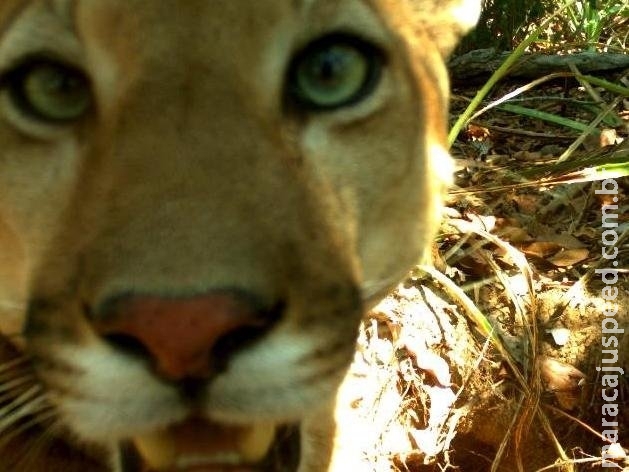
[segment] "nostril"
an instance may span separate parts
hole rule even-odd
[[[204,379],[225,368],[233,353],[263,336],[277,320],[282,310],[278,307],[272,310],[261,310],[251,297],[236,291],[222,291],[206,295],[177,299],[143,295],[120,297],[103,305],[95,317],[94,325],[106,341],[119,350],[149,359],[158,374],[169,380],[182,381],[186,379]]]
[[[215,359],[227,360],[235,352],[254,342],[262,336],[266,330],[261,327],[244,327],[229,333],[218,340],[212,350],[212,354]]]
[[[119,334],[112,334],[110,335],[104,335],[103,338],[106,341],[118,351],[123,352],[132,356],[144,358],[150,358],[151,354],[145,345],[142,344],[139,339],[129,335]]]
[[[266,311],[263,317],[265,321],[257,325],[253,324],[236,329],[226,334],[217,340],[211,352],[215,369],[219,372],[225,370],[227,363],[234,353],[256,342],[268,331],[268,327],[274,324],[280,319],[284,309],[284,304],[278,304],[273,308]]]

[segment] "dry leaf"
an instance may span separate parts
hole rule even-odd
[[[600,134],[600,147],[605,147],[613,145],[618,143],[617,139],[618,139],[617,133],[615,129],[611,129],[607,128],[602,130]]]
[[[472,214],[468,214],[469,222],[473,227],[477,227],[482,231],[492,231],[496,226],[497,220],[495,216],[491,215],[484,215]]]
[[[532,238],[528,232],[522,228],[513,226],[508,226],[500,229],[497,233],[501,238],[514,244],[527,242],[531,240]]]
[[[581,389],[581,385],[586,376],[581,371],[570,365],[552,358],[542,356],[537,361],[540,369],[541,377],[545,384],[547,391],[554,393],[558,403],[563,409],[572,410],[578,406]]]
[[[559,346],[564,346],[568,341],[572,332],[566,328],[553,328],[545,331],[552,336],[555,343]]]
[[[554,242],[546,241],[537,241],[526,245],[521,249],[525,254],[542,258],[547,258],[561,250],[562,248],[560,245]]]
[[[425,386],[430,399],[430,406],[428,414],[428,428],[419,430],[419,429],[408,431],[418,448],[425,452],[428,456],[433,457],[442,452],[444,444],[440,439],[441,431],[451,411],[452,406],[456,399],[456,395],[448,388]]]
[[[577,249],[587,247],[584,243],[574,236],[570,234],[566,233],[559,233],[557,234],[551,233],[545,234],[537,239],[558,244],[564,249]]]
[[[484,276],[490,271],[490,267],[486,259],[481,256],[480,251],[473,252],[460,259],[458,263],[461,267],[467,269],[468,273],[479,276]]]
[[[509,198],[517,205],[520,212],[529,215],[533,215],[539,212],[540,206],[539,201],[539,197],[534,195],[514,195]]]
[[[403,340],[404,345],[409,353],[415,358],[415,362],[418,368],[433,375],[441,386],[448,387],[451,383],[451,375],[449,365],[439,356],[426,347],[425,341],[416,339],[410,336],[405,336]]]
[[[551,263],[557,267],[565,267],[572,266],[582,261],[587,259],[589,257],[589,253],[588,249],[584,248],[578,249],[569,249],[561,251],[556,254],[548,259]]]

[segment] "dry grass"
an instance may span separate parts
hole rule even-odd
[[[363,452],[361,472],[460,470],[466,472],[500,471],[587,470],[600,466],[601,455],[600,374],[596,371],[601,355],[601,322],[606,304],[592,275],[604,263],[600,256],[600,224],[594,223],[601,206],[588,186],[578,190],[584,195],[580,214],[568,216],[579,223],[568,229],[558,215],[575,201],[568,198],[551,211],[504,216],[505,196],[483,196],[456,202],[443,228],[434,269],[417,270],[395,293],[383,301],[363,323],[357,357],[341,397],[345,409],[339,423],[352,446]],[[620,445],[629,443],[629,379],[621,378]],[[619,283],[618,320],[629,328],[629,276],[623,272]],[[505,197],[522,199],[546,209],[549,189],[523,188]],[[629,267],[628,222],[621,216],[621,238],[618,244],[621,267]],[[619,363],[629,372],[629,345],[626,341]],[[546,231],[556,221],[554,242]],[[621,197],[626,199],[629,183],[625,179]],[[559,196],[561,188],[551,192]]]

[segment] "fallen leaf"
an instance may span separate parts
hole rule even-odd
[[[529,215],[534,215],[538,213],[540,208],[539,203],[539,197],[532,195],[514,195],[510,198],[516,205],[520,212]]]
[[[540,240],[546,241],[558,244],[564,249],[575,249],[587,247],[584,243],[574,236],[570,234],[566,233],[559,233],[557,234],[551,233],[545,234],[538,238]]]
[[[537,241],[526,245],[522,247],[522,250],[525,254],[541,258],[547,258],[552,255],[556,253],[562,249],[561,245],[554,242],[546,241]]]
[[[429,373],[436,378],[437,382],[442,386],[446,387],[451,385],[451,375],[449,366],[444,359],[426,347],[425,341],[416,339],[410,336],[405,336],[402,342],[409,353],[415,358],[415,362],[418,368]]]
[[[530,241],[532,239],[530,234],[522,228],[513,226],[508,226],[500,229],[497,233],[501,238],[512,243],[522,243]]]
[[[559,346],[564,346],[570,338],[571,332],[568,328],[553,328],[545,331],[550,334],[553,338],[554,342]]]
[[[581,392],[581,386],[586,377],[584,373],[572,366],[568,364],[549,357],[542,356],[538,360],[541,377],[545,384],[547,391],[554,394],[558,403],[563,409],[572,410],[578,406]]]
[[[565,267],[572,266],[582,261],[587,259],[589,256],[589,252],[587,248],[582,248],[578,249],[569,249],[561,251],[557,253],[548,259],[551,263],[557,267]]]

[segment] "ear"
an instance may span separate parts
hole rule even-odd
[[[417,16],[417,21],[427,28],[438,47],[444,57],[449,55],[463,35],[469,32],[476,24],[480,15],[483,0],[408,0]]]
[[[448,2],[442,2],[449,12],[449,16],[454,20],[454,24],[458,26],[460,35],[467,34],[476,24],[480,15],[481,10],[482,0],[452,0]]]

